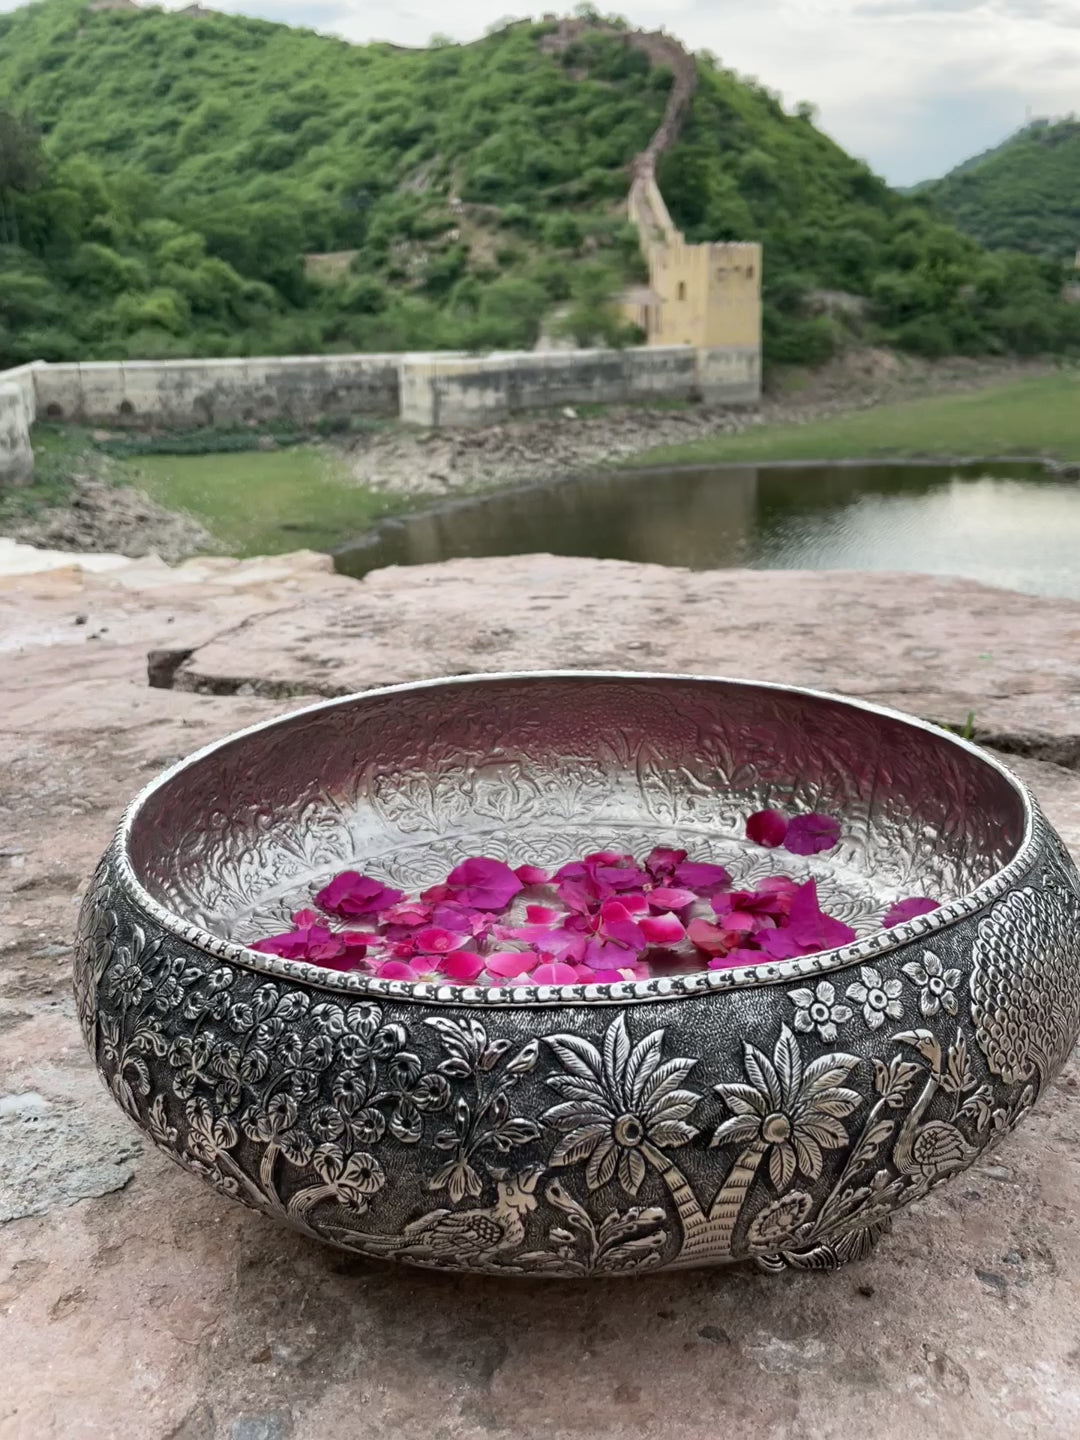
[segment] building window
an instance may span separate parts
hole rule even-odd
[[[686,282],[679,281],[677,289],[677,299],[680,301],[686,301]]]

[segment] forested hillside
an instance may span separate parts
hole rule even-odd
[[[1056,122],[1038,121],[1024,128],[1004,144],[956,168],[945,177],[924,187],[922,192],[941,213],[979,241],[993,248],[1014,248],[1057,259],[1072,258],[1080,248],[1080,119],[1073,118]]]
[[[551,25],[517,22],[467,47],[437,42],[423,52],[346,42],[244,17],[88,8],[83,0],[43,0],[0,17],[0,360],[528,346],[554,312],[576,338],[631,339],[607,301],[643,271],[635,235],[624,217],[629,165],[661,120],[673,78],[606,24],[555,53]],[[672,213],[691,239],[759,239],[765,244],[767,359],[812,362],[826,358],[851,332],[928,353],[1061,349],[1080,343],[1080,310],[1060,304],[1061,267],[1030,256],[988,253],[917,201],[898,195],[816,129],[809,108],[788,115],[773,94],[702,55],[692,112],[658,174]],[[831,306],[827,292],[863,296],[863,305]]]

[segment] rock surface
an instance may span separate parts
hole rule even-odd
[[[789,677],[896,701],[941,719],[999,725],[1002,744],[1038,734],[1065,763],[1011,756],[1075,851],[1080,850],[1080,766],[1074,750],[1080,699],[1080,606],[917,577],[709,575],[540,557],[378,573],[360,584],[329,575],[319,556],[263,562],[204,561],[174,572],[150,562],[95,576],[74,566],[0,583],[0,814],[0,1215],[0,1282],[1,1440],[382,1440],[709,1440],[726,1433],[776,1440],[936,1440],[940,1435],[1069,1439],[1080,1432],[1080,1076],[1074,1062],[1027,1123],[986,1161],[903,1217],[872,1259],[833,1276],[701,1272],[624,1282],[506,1284],[392,1270],[325,1250],[223,1200],[145,1146],[101,1092],[79,1038],[70,997],[70,944],[80,891],[132,791],[171,760],[231,730],[291,707],[282,699],[455,670],[549,664],[717,670]],[[148,688],[147,653],[193,651],[176,673],[185,689]]]
[[[334,587],[300,609],[254,618],[196,648],[174,677],[177,688],[212,694],[343,695],[370,686],[430,676],[434,655],[443,674],[500,669],[644,669],[724,674],[790,682],[857,695],[963,729],[970,714],[979,738],[1012,751],[1071,765],[1080,764],[1080,602],[1044,600],[949,578],[859,572],[737,571],[690,572],[666,567],[566,557],[537,556],[379,570],[344,594]]]

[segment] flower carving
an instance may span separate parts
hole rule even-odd
[[[902,1018],[903,1011],[900,1002],[902,983],[899,979],[884,980],[879,970],[871,966],[861,966],[860,971],[860,980],[847,986],[846,996],[862,1006],[864,1020],[869,1028],[875,1030],[881,1027],[887,1017],[896,1020]]]
[[[337,1145],[325,1144],[316,1149],[312,1161],[312,1166],[332,1196],[358,1213],[366,1211],[371,1197],[380,1191],[385,1184],[385,1174],[379,1162],[370,1154],[361,1151],[347,1157]]]
[[[660,1149],[684,1146],[699,1133],[686,1119],[700,1101],[698,1093],[678,1087],[698,1061],[683,1056],[661,1063],[662,1030],[654,1031],[631,1048],[625,1016],[620,1016],[605,1032],[602,1052],[587,1040],[569,1033],[545,1037],[567,1073],[549,1076],[547,1082],[564,1100],[544,1113],[545,1122],[564,1132],[551,1155],[552,1166],[565,1166],[587,1159],[586,1183],[592,1191],[616,1178],[624,1190],[635,1196],[645,1178],[647,1162],[661,1169],[663,1158]]]
[[[387,1068],[389,1087],[384,1098],[393,1099],[394,1104],[389,1121],[390,1132],[402,1143],[415,1144],[421,1139],[422,1113],[443,1109],[450,1101],[450,1086],[443,1076],[435,1073],[423,1074],[421,1061],[415,1054],[404,1052],[395,1056]]]
[[[950,1016],[955,1016],[959,1008],[955,992],[961,981],[961,971],[957,968],[945,968],[941,959],[934,952],[924,951],[922,962],[909,962],[902,967],[903,971],[921,991],[920,998],[920,1010],[924,1017],[931,1017],[943,1010]]]
[[[795,1030],[801,1033],[815,1032],[822,1041],[834,1042],[837,1038],[839,1025],[846,1023],[851,1017],[853,1012],[849,1006],[837,1000],[835,988],[828,980],[821,980],[814,989],[804,987],[788,992],[788,997],[797,1008],[793,1023]]]
[[[235,1126],[227,1118],[216,1116],[213,1108],[205,1097],[200,1096],[189,1100],[185,1108],[189,1128],[187,1141],[188,1149],[199,1160],[208,1165],[214,1165],[221,1156],[236,1145],[239,1137]]]
[[[118,947],[116,962],[109,973],[108,982],[110,996],[126,1010],[140,1004],[152,990],[152,982],[140,960],[145,951],[141,941],[141,931],[136,930],[134,944]]]
[[[179,1099],[188,1100],[194,1095],[200,1081],[213,1084],[215,1079],[209,1072],[214,1054],[214,1041],[208,1033],[204,1032],[191,1036],[180,1036],[172,1042],[168,1054],[168,1062],[175,1071],[172,1082],[173,1091]]]
[[[354,1004],[346,1009],[339,1005],[329,1003],[317,1005],[312,1012],[312,1018],[318,1022],[321,1036],[335,1043],[339,1058],[371,1093],[376,1083],[376,1061],[392,1058],[404,1049],[408,1036],[401,1024],[385,1023],[379,1006],[367,1003]]]
[[[369,1103],[372,1093],[369,1078],[365,1071],[344,1071],[336,1077],[332,1092],[333,1104],[319,1109],[313,1118],[313,1128],[324,1140],[333,1140],[346,1132],[355,1143],[372,1144],[382,1139],[386,1129],[386,1117]]]
[[[813,1206],[812,1196],[805,1191],[794,1190],[771,1202],[753,1220],[747,1233],[747,1241],[753,1249],[781,1249],[790,1244],[806,1221]]]
[[[310,1136],[296,1126],[298,1112],[296,1102],[292,1096],[280,1093],[271,1098],[264,1109],[251,1106],[240,1119],[245,1133],[252,1140],[267,1143],[283,1154],[288,1162],[295,1166],[306,1166],[311,1160],[313,1145]]]
[[[860,1094],[841,1085],[858,1063],[857,1056],[838,1053],[827,1054],[804,1067],[796,1038],[788,1026],[783,1026],[771,1059],[746,1041],[744,1045],[744,1066],[749,1083],[725,1083],[713,1087],[735,1113],[715,1130],[710,1146],[735,1142],[754,1147],[759,1156],[768,1153],[770,1178],[776,1191],[786,1189],[798,1169],[810,1181],[821,1174],[824,1150],[843,1148],[849,1137],[841,1121],[860,1104]]]

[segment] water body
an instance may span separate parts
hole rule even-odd
[[[1037,464],[991,463],[960,465],[889,464],[682,467],[668,470],[610,472],[463,499],[386,521],[336,553],[338,569],[357,577],[382,566],[429,563],[457,557],[508,555],[539,552],[656,563],[690,568],[857,569],[924,572],[956,575],[1031,593],[1080,598],[1080,482],[1047,475]]]

